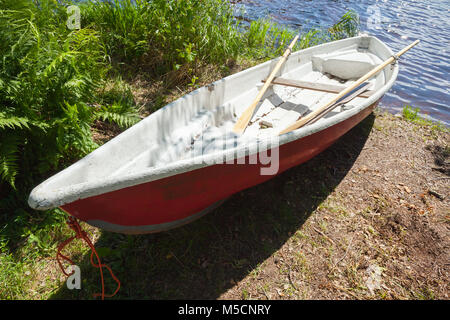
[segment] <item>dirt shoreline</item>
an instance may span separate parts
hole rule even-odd
[[[299,186],[295,193],[309,199],[315,195],[307,190],[310,183],[319,183],[324,179],[312,179],[311,174],[304,173],[317,170],[329,171],[324,175],[339,176],[336,171],[344,169],[341,164],[333,167],[333,162],[345,161],[349,157],[355,160],[342,179],[310,215],[302,226],[298,228],[280,249],[258,267],[257,275],[250,274],[219,297],[223,299],[243,299],[242,291],[248,298],[259,299],[448,299],[450,262],[449,133],[433,133],[430,128],[411,123],[393,115],[377,111],[377,117],[372,116],[342,139],[337,144],[301,169],[283,174],[285,182]],[[373,127],[359,153],[351,140],[362,137],[356,132],[369,130],[374,119]],[[294,207],[306,206],[298,196],[285,194],[286,200]],[[296,181],[303,180],[303,186]]]

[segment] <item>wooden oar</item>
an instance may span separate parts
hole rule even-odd
[[[304,125],[311,124],[317,121],[339,106],[341,106],[349,102],[355,98],[359,96],[369,88],[371,84],[368,82],[366,82],[358,89],[335,103],[324,110],[318,115],[314,118],[309,121]]]
[[[253,114],[256,107],[267,90],[276,74],[287,59],[299,37],[297,34],[293,40],[286,51],[284,53],[267,79],[264,85],[253,102],[242,114],[236,123],[233,129],[234,133],[240,134],[244,132]]]
[[[317,116],[321,114],[327,108],[335,103],[354,89],[360,85],[365,81],[375,75],[387,66],[391,64],[399,57],[416,45],[421,41],[417,40],[415,42],[406,47],[400,51],[394,56],[391,57],[368,73],[360,78],[353,84],[340,92],[337,96],[333,98],[321,107],[302,118],[297,121],[283,130],[279,133],[280,135],[297,129],[309,122]]]

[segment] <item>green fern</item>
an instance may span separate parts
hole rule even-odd
[[[137,113],[135,109],[131,108],[118,104],[113,104],[112,106],[106,107],[101,108],[96,114],[96,119],[115,123],[122,128],[126,128],[130,127],[135,124],[141,120],[140,116]]]
[[[19,157],[19,143],[20,139],[17,135],[12,134],[8,135],[0,135],[1,142],[0,145],[0,175],[1,179],[7,182],[15,189],[15,178],[19,171],[19,163],[18,165]]]
[[[6,128],[13,129],[17,128],[21,129],[25,128],[29,129],[29,119],[25,118],[26,117],[9,116],[5,113],[4,112],[0,112],[0,129],[8,129]]]
[[[108,82],[103,90],[99,93],[98,97],[99,103],[102,107],[96,110],[95,119],[98,120],[115,123],[122,128],[128,128],[140,121],[140,117],[136,108],[133,94],[131,88],[127,83],[123,81],[121,77],[117,77]]]
[[[86,106],[97,98],[97,93],[104,84],[104,78],[108,70],[105,52],[97,31],[89,28],[72,31],[65,26],[67,16],[65,7],[56,1],[46,0],[35,2],[28,0],[0,0],[0,89],[0,139],[1,162],[0,181],[24,190],[35,184],[34,180],[51,170],[58,168],[64,161],[72,161],[94,150],[97,146],[92,139],[90,128],[95,118],[96,109]]]

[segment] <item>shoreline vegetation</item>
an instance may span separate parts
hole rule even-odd
[[[81,242],[72,245],[66,252],[81,264],[84,290],[68,291],[54,258],[57,245],[72,234],[65,222],[65,213],[58,209],[41,212],[32,211],[25,202],[33,187],[54,173],[76,161],[110,139],[168,103],[201,86],[280,55],[298,31],[275,24],[268,19],[246,22],[236,18],[229,2],[221,0],[162,0],[144,1],[116,0],[109,2],[74,2],[43,0],[38,3],[30,0],[0,0],[0,50],[2,58],[0,80],[0,299],[90,298],[98,289],[98,270],[91,270],[88,260],[89,252]],[[255,292],[264,293],[257,298],[322,298],[299,290],[301,284],[293,282],[291,272],[303,277],[313,270],[306,266],[306,257],[298,256],[279,270],[281,274],[288,275],[289,282],[268,287],[263,283],[257,288],[240,286],[250,277],[257,276],[271,253],[272,259],[289,254],[281,243],[302,242],[303,223],[310,214],[316,220],[316,210],[327,209],[331,194],[326,187],[318,199],[310,191],[304,193],[312,199],[311,208],[301,210],[301,218],[293,213],[298,208],[289,204],[293,197],[281,197],[276,202],[282,208],[283,222],[272,221],[277,215],[268,215],[263,221],[279,226],[270,232],[265,225],[257,225],[269,235],[255,256],[233,252],[215,252],[214,246],[206,245],[211,254],[221,258],[201,254],[195,246],[204,245],[214,238],[210,226],[222,220],[217,213],[196,223],[165,234],[133,237],[108,233],[82,224],[92,235],[99,253],[128,288],[118,294],[118,298],[255,298]],[[397,124],[403,127],[408,120],[412,139],[423,139],[423,145],[438,145],[438,149],[427,150],[430,156],[437,154],[441,171],[433,173],[448,175],[448,128],[419,118],[417,109],[407,106],[403,113],[403,120],[385,114],[375,121],[376,134],[392,132]],[[397,298],[414,299],[447,298],[439,281],[421,286],[399,279],[400,292],[386,289],[384,294],[366,295],[363,288],[352,289],[350,282],[336,285],[341,294],[330,298]],[[349,10],[335,25],[323,30],[312,30],[302,33],[294,50],[357,35],[359,23],[357,14]],[[231,224],[236,230],[213,231],[238,246],[237,240],[231,240],[241,227],[229,221],[233,217],[246,220],[244,227],[257,232],[249,218],[259,208],[236,210],[240,197],[239,193],[218,210],[230,216],[223,225]],[[190,278],[208,276],[218,264],[230,269],[219,276],[221,283],[205,285],[205,293],[200,286],[192,291],[175,288],[163,274],[165,267],[174,278],[192,285]],[[71,4],[79,5],[81,14],[81,30],[69,30],[66,25],[67,17],[66,7]],[[436,210],[437,225],[448,223],[448,218],[441,213],[449,201],[430,196],[429,202]],[[261,186],[263,190],[284,182],[290,185],[290,179],[284,174],[273,182]],[[439,195],[445,194],[443,177],[431,191]],[[318,234],[327,242],[327,222],[322,220]],[[287,230],[283,218],[296,220],[297,230]],[[368,120],[346,136],[370,129]],[[295,171],[312,180],[315,173],[307,174],[305,164]],[[357,277],[357,266],[344,272],[345,277]],[[140,287],[138,278],[154,282],[144,290]],[[340,268],[339,262],[333,264],[330,274],[335,274]],[[378,212],[371,207],[363,216]],[[354,253],[348,248],[342,260]],[[289,269],[296,261],[301,264],[294,270]],[[278,285],[283,295],[276,296]],[[257,245],[244,237],[250,246]],[[336,245],[332,250],[339,251],[341,247]],[[188,232],[196,234],[189,240]],[[369,231],[375,238],[378,233]]]

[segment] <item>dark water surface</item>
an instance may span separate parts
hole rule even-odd
[[[399,75],[395,84],[380,103],[380,107],[385,108],[394,113],[399,112],[406,103],[420,108],[422,115],[427,115],[431,118],[450,125],[450,98],[449,91],[450,83],[449,79],[450,67],[449,55],[450,45],[450,0],[397,1],[393,0],[372,1],[366,0],[264,0],[237,0],[236,9],[246,10],[245,15],[253,20],[262,17],[269,16],[275,21],[299,30],[305,31],[315,27],[327,27],[338,21],[341,16],[351,8],[359,14],[361,23],[360,28],[362,33],[374,35],[387,44],[395,53],[416,39],[420,39],[421,43],[412,49],[401,58]]]

